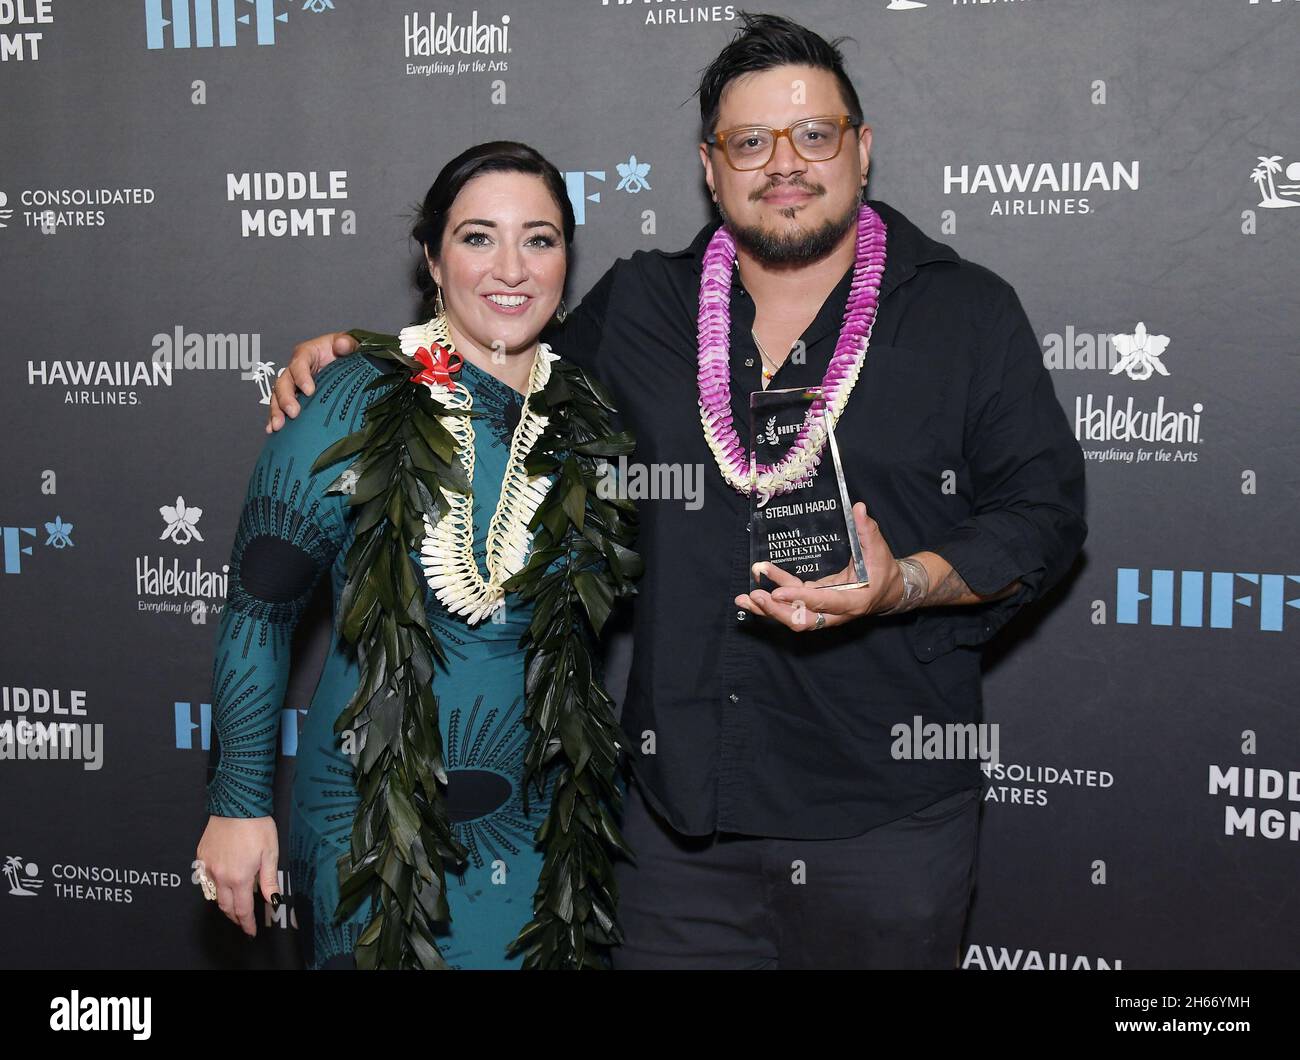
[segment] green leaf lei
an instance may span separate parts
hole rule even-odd
[[[420,549],[425,511],[436,521],[448,510],[441,488],[468,494],[471,488],[442,417],[456,415],[411,378],[423,366],[401,352],[397,336],[355,330],[359,351],[394,365],[367,387],[386,391],[369,405],[361,429],[330,446],[314,461],[314,473],[350,456],[353,460],[328,491],[346,493],[356,516],[355,538],[345,558],[346,580],[339,603],[339,633],[358,655],[361,683],[335,724],[336,733],[352,732],[358,796],[349,851],[339,858],[339,918],[346,918],[368,899],[378,898],[376,912],[358,939],[355,955],[359,969],[447,968],[435,937],[436,925],[450,923],[444,865],[463,862],[468,854],[453,836],[441,788],[448,782],[433,687],[435,661],[447,662],[425,614],[425,583],[411,554]],[[556,479],[529,525],[535,536],[529,560],[503,587],[534,603],[533,618],[519,645],[525,648],[525,809],[530,782],[543,792],[548,772],[556,775],[550,810],[535,835],[545,851],[530,919],[510,947],[527,968],[602,968],[603,947],[622,941],[611,855],[615,849],[631,856],[614,820],[622,799],[615,781],[619,744],[612,699],[602,686],[594,644],[618,598],[633,595],[642,564],[634,550],[635,510],[629,501],[597,491],[602,459],[632,452],[633,439],[611,429],[613,408],[604,389],[576,366],[555,360],[547,386],[529,398],[549,421],[525,463],[528,474],[552,473]]]

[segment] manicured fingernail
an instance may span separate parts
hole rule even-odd
[[[271,896],[271,903],[274,909],[278,909],[283,900],[281,894],[278,892],[274,892]]]

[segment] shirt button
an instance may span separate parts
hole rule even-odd
[[[738,695],[733,692],[728,697],[731,702],[737,703],[739,699]]]
[[[744,362],[746,367],[753,367],[754,363],[753,358],[747,358]]]
[[[744,621],[746,617],[746,612],[742,610],[736,612],[737,621]]]

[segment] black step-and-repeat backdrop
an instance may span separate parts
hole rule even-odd
[[[293,916],[259,911],[259,939],[247,941],[192,884],[209,744],[211,651],[245,479],[260,447],[269,386],[296,341],[339,326],[395,330],[412,319],[410,212],[444,161],[475,141],[503,138],[533,143],[564,171],[579,223],[570,304],[621,254],[684,245],[709,215],[696,150],[695,79],[737,26],[732,4],[681,0],[0,0],[0,544],[0,796],[0,963],[14,967],[293,966]],[[1300,732],[1296,685],[1300,618],[1296,255],[1300,242],[1299,2],[1295,0],[803,0],[779,8],[827,36],[852,35],[846,55],[875,135],[870,193],[1016,285],[1089,463],[1089,541],[1079,567],[1043,607],[1021,617],[987,653],[986,720],[999,723],[999,762],[989,764],[977,899],[962,960],[964,968],[1293,967],[1300,963]],[[319,620],[301,635],[302,663],[282,714],[281,807],[325,629]]]

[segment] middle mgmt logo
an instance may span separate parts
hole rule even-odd
[[[306,237],[356,234],[356,215],[354,210],[330,205],[314,205],[321,202],[343,202],[349,198],[347,170],[323,171],[253,172],[226,173],[226,201],[260,204],[241,208],[241,233],[242,237]]]
[[[1140,190],[1140,160],[1129,161],[991,162],[946,164],[943,173],[943,195],[958,195],[989,204],[988,215],[998,217],[1027,216],[1085,215],[1095,212],[1095,200],[1101,196]]]
[[[220,614],[224,607],[228,586],[229,564],[225,563],[218,569],[206,564],[200,555],[184,563],[178,556],[142,555],[135,558],[135,573],[138,611],[154,614],[186,615],[194,625],[205,624],[209,614]],[[187,501],[179,494],[173,503],[159,505],[158,510],[164,526],[158,540],[183,549],[196,542],[205,543],[198,525],[204,509]]]
[[[289,22],[292,0],[144,0],[146,43],[148,50],[232,47],[251,36],[260,47],[277,44],[277,24],[283,26]],[[310,14],[319,14],[334,9],[334,0],[306,0],[298,10]]]

